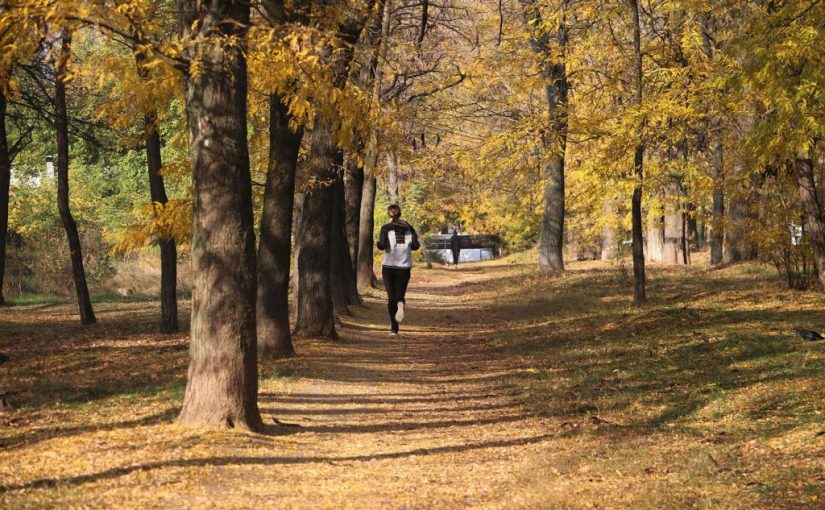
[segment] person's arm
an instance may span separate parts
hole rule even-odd
[[[412,238],[411,249],[414,251],[419,249],[420,245],[417,233],[414,228],[412,226],[408,227],[410,228],[412,234]]]
[[[385,250],[389,246],[388,231],[389,229],[387,225],[383,225],[381,229],[379,234],[379,238],[376,245],[379,250]]]

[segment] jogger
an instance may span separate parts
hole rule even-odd
[[[402,211],[398,205],[393,204],[388,209],[388,215],[392,218],[391,222],[382,226],[377,244],[378,249],[383,250],[382,274],[384,285],[388,295],[388,308],[391,324],[391,335],[397,335],[399,331],[399,324],[404,318],[406,312],[405,305],[405,294],[411,276],[412,258],[411,252],[420,248],[417,234],[412,226],[400,219]]]

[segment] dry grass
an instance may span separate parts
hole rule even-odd
[[[184,429],[171,423],[180,403],[186,364],[186,334],[169,337],[156,335],[157,303],[113,303],[99,306],[100,325],[88,329],[76,325],[72,306],[45,304],[0,310],[0,350],[10,358],[0,368],[0,388],[18,408],[0,415],[0,507],[250,507],[271,504],[293,508],[821,508],[825,497],[825,345],[798,340],[791,328],[798,325],[825,329],[821,294],[786,292],[768,268],[750,264],[719,270],[652,267],[649,306],[634,309],[629,303],[629,277],[613,265],[575,262],[565,276],[548,280],[536,278],[529,253],[498,261],[448,270],[416,270],[409,298],[410,315],[400,339],[389,339],[379,292],[341,321],[342,342],[302,341],[297,346],[301,357],[262,368],[261,407],[264,414],[300,427],[273,427],[267,435]]]

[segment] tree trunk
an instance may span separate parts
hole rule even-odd
[[[632,230],[634,281],[634,303],[641,304],[646,301],[646,287],[645,264],[642,227],[642,200],[644,171],[643,170],[644,144],[642,140],[642,126],[640,123],[638,136],[639,141],[634,152],[634,170],[636,181],[632,198]],[[633,27],[634,65],[634,101],[638,107],[642,105],[642,65],[641,42],[639,8],[637,0],[629,0]]]
[[[710,265],[716,265],[721,264],[723,260],[723,250],[725,234],[725,204],[724,181],[724,151],[721,139],[713,142],[713,159],[714,163],[713,176],[712,205],[712,214],[710,248]]]
[[[561,0],[559,15],[554,34],[544,24],[540,7],[532,0],[522,0],[526,8],[525,16],[531,30],[530,39],[531,47],[540,63],[541,76],[545,84],[545,93],[548,106],[548,139],[544,141],[544,150],[550,153],[544,168],[545,179],[544,206],[539,243],[539,271],[543,273],[556,273],[564,270],[563,255],[564,240],[565,192],[564,175],[568,120],[567,114],[568,84],[564,59],[568,38],[565,14],[569,0]],[[551,40],[559,47],[551,49]],[[552,55],[561,55],[557,59],[551,60]]]
[[[805,235],[812,250],[818,276],[821,286],[825,290],[825,229],[822,206],[816,188],[813,159],[809,158],[798,158],[796,162],[796,172],[798,187],[804,215]]]
[[[354,268],[350,254],[349,242],[346,227],[346,207],[345,186],[343,180],[340,176],[334,185],[333,194],[333,214],[331,236],[332,249],[330,253],[331,258],[330,265],[333,303],[336,308],[348,310],[348,305],[360,305],[362,301],[358,293]]]
[[[660,262],[664,261],[664,245],[665,241],[664,222],[664,216],[656,216],[649,214],[648,217],[646,233],[646,248],[645,253],[647,261]]]
[[[177,259],[176,242],[174,238],[165,238],[159,240],[161,260],[161,324],[160,329],[162,333],[174,333],[179,331],[176,287],[177,279]],[[162,168],[161,151],[161,141],[158,129],[156,115],[144,115],[144,125],[148,172],[150,187],[150,195],[153,203],[166,204],[168,201],[162,176],[160,174]]]
[[[192,426],[235,427],[257,430],[263,427],[257,404],[256,302],[256,260],[247,133],[247,68],[243,44],[250,20],[250,3],[227,0],[204,3],[200,0],[177,0],[179,25],[185,39],[192,38],[197,41],[190,50],[190,58],[196,53],[199,64],[199,74],[185,77],[185,101],[189,127],[193,201],[192,254],[193,282],[190,357],[187,385],[179,422]],[[214,42],[216,35],[237,40],[238,45],[228,46]]]
[[[619,238],[616,206],[616,202],[612,197],[604,201],[602,207],[603,216],[607,219],[602,229],[601,250],[600,258],[604,261],[617,259],[619,252]]]
[[[64,32],[61,39],[61,50],[56,66],[56,83],[54,104],[57,152],[57,197],[59,213],[66,232],[70,250],[73,276],[80,314],[81,323],[85,325],[94,324],[96,320],[90,298],[83,261],[82,250],[76,223],[71,213],[69,201],[69,144],[68,119],[66,101],[66,77],[65,73],[71,51],[71,34]]]
[[[328,183],[336,181],[335,157],[339,152],[327,121],[320,116],[316,117],[312,133],[307,172],[321,184],[304,192],[301,223],[298,235],[299,250],[297,263],[298,279],[296,336],[338,339],[335,331],[330,279],[330,251],[333,247],[331,239],[333,196],[333,187]]]
[[[375,171],[379,156],[379,133],[377,127],[373,126],[369,132],[365,153],[364,176],[359,216],[359,227],[358,250],[356,269],[357,286],[362,289],[378,287],[378,281],[373,269],[374,261],[373,253],[374,229],[374,214],[377,186]],[[383,78],[383,61],[385,57],[388,37],[392,18],[390,0],[379,0],[379,7],[381,15],[381,27],[380,36],[377,42],[377,49],[371,63],[373,77],[371,94],[373,103],[380,108],[381,102],[381,89]]]
[[[165,333],[174,333],[179,331],[177,299],[177,252],[175,239],[170,237],[159,240],[161,263],[161,319],[160,332]],[[158,203],[164,205],[168,202],[162,175],[161,141],[156,113],[152,112],[144,115],[144,136],[146,147],[148,178],[150,186],[150,196],[153,206]],[[144,68],[145,55],[138,50],[135,57],[138,73],[143,81],[144,86],[148,86],[148,71]]]
[[[685,236],[683,216],[680,210],[679,200],[681,193],[681,186],[674,182],[667,187],[667,192],[665,197],[664,214],[664,233],[663,262],[670,264],[683,264],[685,256],[684,249],[684,236]]]
[[[374,171],[377,148],[373,148],[372,153],[368,150],[362,194],[361,205],[359,217],[359,234],[357,268],[357,284],[360,289],[377,287],[377,280],[373,267],[374,260],[373,255],[374,227],[374,213],[377,185]]]
[[[5,304],[4,289],[4,283],[6,256],[6,242],[8,230],[8,219],[10,194],[11,160],[9,149],[5,122],[6,118],[7,102],[4,93],[0,89],[0,305]]]
[[[747,238],[746,225],[748,211],[747,210],[747,202],[740,195],[744,193],[744,190],[740,189],[734,191],[729,200],[729,204],[725,224],[725,247],[723,255],[723,263],[728,264],[745,260],[749,258],[751,251]]]
[[[399,204],[401,199],[400,192],[400,184],[397,153],[394,151],[387,152],[388,178],[388,189],[389,199],[391,204]]]
[[[357,265],[358,251],[360,237],[359,232],[360,214],[364,180],[364,167],[352,158],[349,158],[346,164],[346,171],[344,175],[346,210],[346,236],[348,243],[351,264],[354,269]]]
[[[297,163],[303,131],[293,132],[289,125],[289,113],[279,94],[272,94],[270,98],[270,125],[269,156],[260,227],[260,239],[258,253],[257,334],[258,340],[258,352],[261,358],[272,359],[293,356],[294,352],[290,331],[288,297],[289,291],[293,213]]]

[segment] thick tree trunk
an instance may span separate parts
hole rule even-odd
[[[319,115],[316,119],[312,133],[307,172],[321,184],[305,192],[303,200],[301,226],[298,235],[299,250],[297,263],[298,279],[296,336],[337,339],[337,335],[335,331],[330,276],[330,251],[333,247],[332,242],[333,187],[328,183],[336,181],[335,159],[339,151],[326,120]]]
[[[681,214],[679,201],[681,193],[681,188],[678,183],[671,183],[668,188],[665,198],[664,211],[664,233],[663,262],[670,264],[684,264],[685,256],[684,248],[685,244],[685,234],[683,213]]]
[[[56,67],[56,85],[54,102],[57,154],[57,195],[58,207],[62,223],[66,232],[71,255],[72,271],[79,308],[81,323],[85,325],[94,324],[96,320],[90,298],[83,261],[82,250],[76,223],[71,213],[69,202],[69,146],[68,119],[66,101],[66,79],[65,71],[71,51],[71,35],[64,31],[61,44],[61,50]]]
[[[549,153],[544,169],[545,174],[544,207],[539,242],[539,271],[543,273],[556,273],[564,270],[563,255],[564,240],[565,188],[564,176],[568,121],[567,113],[568,91],[568,83],[564,59],[568,38],[566,20],[566,9],[570,0],[561,0],[559,15],[554,32],[542,22],[542,15],[539,5],[532,0],[521,0],[525,7],[525,16],[531,31],[530,38],[531,48],[539,60],[542,78],[545,84],[545,93],[548,106],[548,139],[544,141],[544,150]],[[560,58],[550,59],[554,55],[560,55]]]
[[[273,94],[270,98],[270,126],[269,157],[260,227],[260,239],[258,253],[257,335],[258,341],[258,352],[261,358],[270,359],[294,356],[290,330],[288,300],[289,289],[294,198],[297,162],[303,131],[294,132],[290,129],[288,110],[279,95]]]
[[[179,331],[176,287],[177,279],[177,258],[176,243],[174,238],[166,238],[159,241],[161,256],[161,325],[160,329],[162,333],[174,333]],[[162,168],[161,151],[161,141],[155,115],[145,115],[144,120],[145,138],[147,157],[147,162],[151,199],[153,203],[167,204],[168,200],[162,176],[160,174]]]
[[[656,216],[649,214],[647,224],[645,240],[646,248],[645,250],[646,260],[653,262],[662,262],[664,259],[664,244],[665,240],[664,223],[664,216]]]
[[[814,169],[813,158],[798,158],[796,162],[796,174],[800,197],[804,215],[805,235],[812,250],[819,280],[823,289],[825,289],[825,221],[823,217],[823,209],[817,192]]]
[[[712,205],[712,214],[710,248],[710,265],[716,265],[721,264],[723,260],[723,250],[725,234],[725,202],[723,165],[724,163],[724,150],[721,140],[716,140],[713,145],[713,159],[714,163],[713,176]]]
[[[348,305],[361,305],[361,299],[357,290],[354,267],[351,259],[346,227],[346,207],[345,186],[343,180],[340,176],[333,186],[333,214],[331,231],[330,272],[332,291],[333,303],[336,308],[348,310]]]
[[[632,198],[632,230],[634,281],[634,303],[641,304],[646,301],[646,286],[645,263],[642,226],[642,201],[644,172],[643,168],[644,148],[640,124],[638,136],[639,141],[634,152],[634,170],[636,181]],[[639,9],[638,0],[630,0],[633,29],[634,63],[634,102],[641,107],[642,99],[642,63]]]
[[[204,3],[199,0],[177,0],[180,27],[185,38],[207,38],[190,49],[198,55],[199,73],[186,79],[185,99],[190,135],[190,150],[194,209],[192,233],[192,257],[193,279],[190,361],[184,401],[178,422],[193,426],[236,427],[256,430],[263,427],[257,404],[256,305],[256,261],[247,134],[247,68],[243,47],[250,20],[249,3],[227,0]],[[227,46],[211,40],[217,32],[221,37],[234,37],[240,46]]]
[[[723,263],[728,264],[742,261],[749,259],[752,250],[748,241],[747,236],[746,226],[748,211],[747,203],[741,195],[745,191],[740,189],[736,191],[730,196],[725,224],[725,244],[723,256]]]
[[[6,242],[8,230],[8,220],[10,192],[11,166],[11,157],[8,142],[5,122],[7,107],[7,102],[4,93],[0,89],[0,305],[5,304],[4,286],[4,282],[6,258]]]

